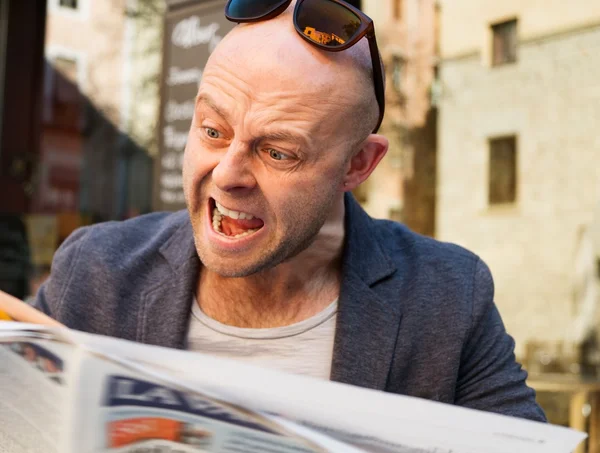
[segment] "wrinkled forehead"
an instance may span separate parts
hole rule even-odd
[[[296,32],[289,8],[286,13],[270,20],[236,26],[215,49],[206,66],[200,90],[209,89],[204,85],[210,85],[210,89],[215,89],[215,85],[221,85],[223,89],[227,89],[228,82],[236,86],[231,88],[252,98],[259,98],[270,94],[285,93],[301,98],[305,97],[317,102],[335,98],[337,103],[353,103],[359,87],[363,81],[350,52],[325,52],[305,42]]]

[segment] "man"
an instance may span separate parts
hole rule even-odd
[[[526,374],[514,360],[512,339],[506,334],[494,302],[491,273],[478,257],[460,248],[418,236],[397,223],[371,219],[348,194],[369,176],[387,151],[389,141],[373,132],[379,114],[366,39],[342,52],[326,52],[302,39],[292,23],[292,7],[275,18],[237,27],[220,43],[206,66],[184,156],[183,177],[188,211],[171,214],[157,213],[120,223],[109,223],[76,231],[57,253],[50,280],[40,290],[36,306],[70,327],[142,342],[214,354],[355,385],[538,420],[545,419],[525,381]]]

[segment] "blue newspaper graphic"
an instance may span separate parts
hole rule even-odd
[[[257,421],[257,417],[253,416],[238,408],[215,401],[200,394],[180,390],[154,382],[120,375],[107,376],[106,390],[102,405],[106,409],[105,428],[105,449],[111,452],[127,452],[178,453],[203,451],[224,453],[283,452],[306,453],[320,451],[311,448],[299,439],[283,435],[267,422]]]

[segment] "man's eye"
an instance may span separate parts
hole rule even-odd
[[[269,156],[273,159],[276,160],[285,160],[289,158],[287,155],[280,152],[276,150],[272,149],[268,149]]]
[[[208,127],[205,127],[204,129],[206,133],[209,137],[213,139],[217,139],[220,138],[220,133],[216,130],[212,128]]]

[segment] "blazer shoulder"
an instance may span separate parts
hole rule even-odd
[[[166,213],[162,212],[149,214],[123,221],[110,221],[78,229],[68,238],[64,245],[72,247],[76,242],[85,242],[82,252],[90,258],[102,258],[117,263],[123,263],[134,257],[158,251],[163,244],[180,228],[190,221],[186,211],[180,211],[175,213]]]
[[[161,247],[169,241],[179,229],[189,224],[187,212],[155,213],[124,221],[103,223],[81,228],[73,232],[64,242],[54,256],[50,278],[41,288],[36,298],[35,306],[67,325],[96,332],[108,332],[99,328],[111,313],[123,324],[126,320],[122,310],[135,314],[137,301],[143,292],[153,287],[171,275],[171,271],[160,254]]]
[[[478,255],[458,245],[439,241],[413,232],[405,226],[396,222],[386,221],[376,221],[377,229],[380,236],[380,243],[397,269],[390,282],[391,286],[405,284],[397,287],[410,288],[410,293],[406,293],[397,301],[405,307],[405,311],[424,318],[421,322],[434,323],[441,329],[453,329],[463,337],[471,327],[472,317],[477,310],[483,310],[493,303],[494,285],[490,270]],[[432,317],[433,312],[438,316]]]
[[[67,279],[73,283],[85,286],[89,284],[91,276],[96,281],[127,281],[131,284],[153,274],[154,276],[163,266],[156,266],[164,261],[160,253],[161,247],[169,241],[176,231],[189,224],[189,218],[185,210],[174,213],[154,213],[123,221],[113,221],[80,228],[72,233],[61,246],[55,255],[52,266],[52,276],[62,281],[61,276],[72,276]]]
[[[393,261],[408,260],[424,265],[450,266],[455,271],[472,270],[477,263],[481,262],[481,258],[476,254],[457,244],[437,240],[417,233],[400,223],[387,220],[375,220],[379,240],[389,253]]]

